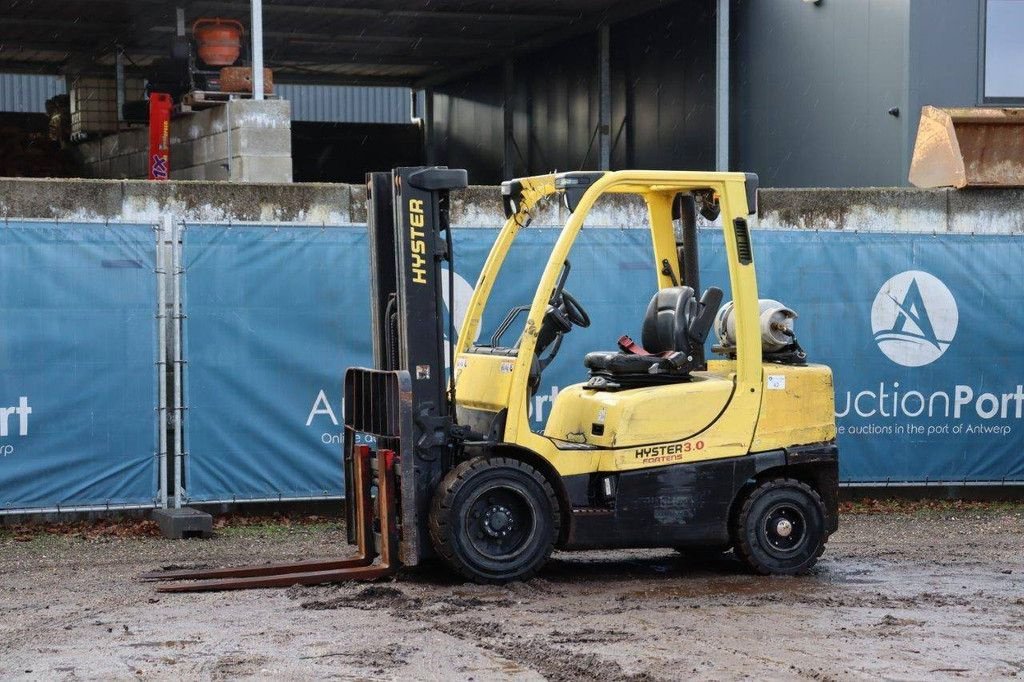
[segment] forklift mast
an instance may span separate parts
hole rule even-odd
[[[454,345],[454,321],[445,306],[443,278],[447,269],[449,293],[454,272],[449,213],[449,191],[468,186],[466,170],[439,167],[400,167],[389,173],[367,173],[371,308],[374,366],[376,370],[408,372],[412,413],[411,449],[399,464],[399,478],[403,540],[403,562],[413,564],[429,551],[429,542],[415,542],[415,538],[426,533],[428,513],[433,494],[445,472],[452,466],[451,428],[455,409],[448,393],[446,333]],[[347,490],[346,500],[355,500],[354,491]]]

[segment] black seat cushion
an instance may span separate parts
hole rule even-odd
[[[662,358],[658,356],[629,354],[612,351],[589,352],[585,357],[584,364],[592,372],[606,372],[615,374],[630,373],[648,373],[651,367],[658,364]]]
[[[651,373],[651,369],[663,361],[662,356],[636,355],[610,351],[588,353],[585,357],[584,365],[588,368],[590,376],[585,388],[610,391],[680,382],[689,380],[689,370],[676,371],[659,368],[658,373]]]
[[[697,308],[693,288],[686,286],[678,286],[662,289],[655,293],[647,309],[642,328],[642,346],[651,354],[675,351],[687,351],[690,345],[687,334],[691,318],[695,313]]]
[[[689,355],[692,341],[689,327],[702,310],[702,306],[696,301],[693,289],[684,285],[658,290],[652,299],[647,309],[642,329],[642,347],[650,354],[645,355],[617,352],[593,352],[586,355],[584,362],[589,371],[590,377],[586,387],[603,390],[614,390],[687,381],[691,367],[688,362],[677,369],[666,365],[664,356],[677,351]]]

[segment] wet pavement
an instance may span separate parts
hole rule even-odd
[[[672,551],[631,551],[558,554],[534,581],[497,587],[461,583],[440,566],[428,567],[386,582],[228,593],[160,595],[134,578],[140,572],[168,565],[207,565],[300,559],[346,552],[340,526],[297,528],[280,533],[249,532],[203,541],[172,542],[154,538],[87,541],[62,537],[29,542],[0,541],[0,677],[45,679],[238,678],[447,679],[783,679],[983,679],[1024,677],[1024,511],[1019,507],[963,514],[847,515],[812,575],[793,578],[748,576],[730,555],[698,562]]]

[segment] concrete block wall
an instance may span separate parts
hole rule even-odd
[[[0,220],[17,218],[91,221],[156,222],[164,217],[184,222],[284,222],[314,225],[333,224],[360,224],[366,222],[365,187],[360,184],[168,182],[54,179],[0,179]],[[1024,189],[923,190],[908,188],[867,189],[766,189],[759,192],[759,215],[752,222],[755,227],[802,230],[908,232],[946,234],[1024,234]],[[504,221],[498,186],[473,186],[452,194],[451,221],[458,227],[499,227]],[[622,228],[647,226],[644,203],[629,195],[612,195],[597,203],[586,225]],[[549,201],[537,211],[534,225],[561,225],[569,216],[561,202]]]
[[[1024,234],[1024,188],[917,189],[913,188],[810,188],[806,189],[766,189],[759,192],[759,220],[755,225],[766,228],[841,231],[954,234]]]
[[[285,183],[292,181],[290,103],[285,100],[235,100],[225,104],[172,119],[170,135],[171,139],[170,162],[172,180],[184,180]],[[149,142],[148,128],[140,127],[78,145],[78,152],[83,165],[92,177],[114,179],[145,179],[148,173],[147,163]]]
[[[80,221],[157,223],[165,219],[185,223],[283,222],[315,226],[366,223],[365,187],[361,185],[314,183],[236,183],[127,180],[0,178],[0,220],[41,219],[68,222]]]

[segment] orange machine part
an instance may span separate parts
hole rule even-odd
[[[241,49],[241,39],[244,29],[241,23],[237,20],[216,18],[200,18],[195,21],[192,28],[193,35],[196,41],[198,54],[201,60],[211,66],[230,66],[238,60]]]

